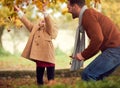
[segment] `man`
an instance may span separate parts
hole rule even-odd
[[[79,60],[81,61],[84,60],[84,61],[90,58],[96,54],[100,51],[102,52],[99,56],[95,58],[95,60],[90,63],[83,71],[81,75],[82,75],[82,79],[86,81],[91,80],[101,80],[105,77],[107,76],[115,70],[115,68],[119,66],[120,64],[120,32],[112,21],[107,17],[102,14],[91,8],[87,8],[85,5],[85,0],[68,0],[67,6],[68,8],[69,13],[71,13],[73,18],[73,19],[78,17],[81,22],[81,25],[79,21],[79,26],[80,26],[82,26],[87,35],[90,40],[90,42],[87,48],[86,47],[83,51],[76,53],[76,55],[71,58]]]

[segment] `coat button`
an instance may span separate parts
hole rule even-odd
[[[37,47],[39,44],[40,43],[36,43]]]

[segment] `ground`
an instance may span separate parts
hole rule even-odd
[[[36,75],[35,71],[1,71],[0,74],[0,88],[37,88],[36,79],[35,75]],[[75,85],[76,87],[76,83],[82,81],[80,77],[80,74],[82,70],[75,72],[71,72],[67,69],[63,69],[65,70],[56,70],[56,75],[55,80],[57,85],[62,84],[66,85],[67,87],[68,88],[69,88],[68,85],[69,85],[73,86],[71,87],[74,88]],[[108,80],[117,80],[115,81],[119,80],[120,82],[120,69],[118,68],[109,78],[108,76]],[[45,85],[46,85],[48,81],[47,82],[46,74],[44,77]],[[63,87],[59,87],[61,88],[65,88],[65,86]],[[47,88],[52,88],[50,87],[44,87]],[[114,87],[109,87],[112,88]],[[57,88],[56,86],[55,88]],[[85,88],[87,88],[86,86]],[[115,88],[117,88],[116,86]],[[34,86],[36,87],[33,87]]]

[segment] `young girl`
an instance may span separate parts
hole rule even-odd
[[[21,21],[27,28],[30,32],[30,35],[28,41],[24,50],[22,54],[22,56],[26,58],[36,62],[36,73],[37,83],[41,85],[45,84],[44,83],[43,81],[43,77],[44,73],[46,67],[47,71],[47,76],[49,84],[53,83],[54,81],[54,77],[55,73],[54,75],[55,67],[55,60],[54,49],[52,41],[52,39],[55,39],[57,35],[57,29],[56,25],[53,20],[52,20],[48,14],[47,12],[46,14],[45,10],[43,11],[44,19],[45,20],[41,20],[38,24],[34,24],[29,21],[25,16],[23,12],[16,6],[14,6],[15,10],[16,10]]]

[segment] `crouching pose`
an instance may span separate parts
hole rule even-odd
[[[85,0],[68,0],[68,10],[72,15],[73,18],[79,18],[79,25],[77,31],[78,37],[76,37],[76,48],[74,48],[75,54],[75,55],[71,57],[74,59],[76,59],[81,61],[89,59],[95,55],[100,51],[101,51],[101,54],[97,57],[83,70],[82,75],[82,79],[86,81],[91,80],[101,80],[105,77],[111,74],[115,69],[117,67],[120,65],[120,32],[113,22],[106,16],[105,16],[101,13],[91,8],[87,8],[87,7],[85,4]],[[83,42],[79,41],[80,39],[79,40],[80,32],[83,36],[84,33],[85,31],[90,40],[90,42],[87,48],[80,52],[75,52],[80,48],[80,44],[84,44],[85,38],[85,37],[82,37],[84,41]]]

